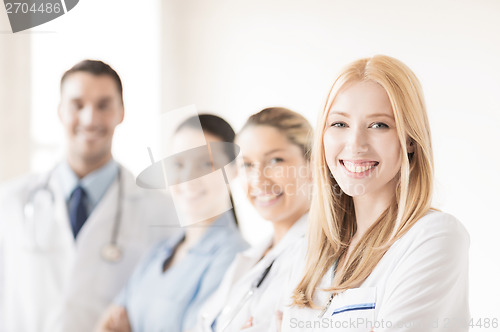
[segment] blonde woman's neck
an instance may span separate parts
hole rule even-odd
[[[368,195],[353,197],[356,219],[357,231],[351,242],[351,246],[355,245],[363,235],[390,205],[394,199],[394,190],[383,193],[375,193]]]
[[[262,258],[266,256],[269,252],[272,249],[277,246],[277,245],[291,228],[295,222],[296,221],[290,222],[292,223],[280,221],[278,222],[273,222],[273,239],[271,244],[264,252]]]
[[[276,221],[272,222],[274,234],[273,236],[273,240],[271,248],[276,246],[283,238],[293,225],[306,213],[307,213],[307,209],[298,215],[292,216],[286,220]]]

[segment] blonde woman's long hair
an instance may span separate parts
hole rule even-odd
[[[330,172],[326,163],[323,139],[328,114],[336,97],[343,87],[359,82],[372,81],[382,86],[386,91],[392,106],[401,149],[402,161],[393,202],[379,217],[365,233],[354,248],[345,263],[343,271],[337,271],[336,282],[327,291],[337,294],[349,289],[359,287],[371,273],[391,245],[404,234],[422,217],[430,210],[433,180],[433,160],[429,124],[420,83],[414,73],[400,61],[389,56],[378,55],[371,58],[361,59],[350,64],[343,69],[331,88],[323,111],[318,118],[318,124],[314,139],[312,154],[314,183],[312,203],[310,212],[309,241],[304,276],[293,293],[293,306],[318,308],[313,299],[315,290],[325,274],[339,258],[346,255],[350,242],[356,231],[356,222],[352,197],[333,191],[340,188]],[[407,152],[407,143],[412,145],[412,153]]]

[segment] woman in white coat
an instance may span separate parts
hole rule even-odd
[[[469,313],[468,306],[468,259],[469,237],[461,223],[451,215],[431,209],[433,178],[433,161],[429,126],[420,84],[413,72],[400,61],[385,55],[354,61],[344,69],[334,83],[324,110],[319,118],[313,152],[314,174],[314,193],[311,207],[310,230],[305,270],[298,269],[299,281],[293,293],[292,306],[286,306],[283,315],[282,331],[421,331],[467,331]]]
[[[238,331],[243,328],[247,331],[262,331],[276,325],[276,312],[279,306],[279,296],[283,291],[284,282],[287,278],[305,237],[307,226],[307,211],[309,210],[311,177],[309,159],[311,126],[302,115],[283,108],[268,108],[250,117],[238,135],[236,141],[242,152],[242,162],[240,170],[246,175],[246,189],[248,199],[262,217],[272,223],[274,233],[261,244],[238,255],[226,274],[219,288],[203,307],[195,331]]]

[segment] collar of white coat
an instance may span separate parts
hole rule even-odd
[[[61,185],[65,199],[68,201],[76,186],[80,184],[86,191],[89,197],[92,209],[93,209],[105,194],[110,185],[114,182],[119,171],[119,165],[112,158],[109,162],[80,179],[78,177],[66,161],[61,162],[55,169],[55,175],[61,178]]]
[[[134,175],[127,169],[122,165],[113,160],[112,161],[114,165],[116,165],[120,172],[119,179],[115,176],[111,184],[117,180],[121,181],[121,183],[123,190],[123,198],[134,198],[142,196],[144,194],[144,190],[136,185]],[[66,163],[62,162],[54,167],[54,171],[50,172],[47,176],[50,176],[50,181],[52,185],[56,184],[64,198],[67,199],[71,193],[75,186],[76,182],[70,181],[66,175],[58,175],[53,173],[58,173],[59,169]],[[108,187],[104,195],[110,188]],[[95,204],[98,205],[99,201]],[[60,172],[63,174],[65,172]]]
[[[274,247],[266,254],[265,259],[266,261],[270,261],[276,259],[284,250],[306,236],[308,225],[308,213],[306,213],[298,220],[292,226],[278,244],[278,245]],[[269,238],[257,245],[241,253],[241,256],[250,259],[255,259],[259,260],[263,255],[265,251],[269,248],[273,240],[272,234]]]

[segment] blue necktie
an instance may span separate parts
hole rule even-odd
[[[86,192],[81,186],[77,186],[71,195],[69,207],[69,215],[72,229],[75,240],[78,234],[78,233],[82,227],[88,217],[86,205]]]

